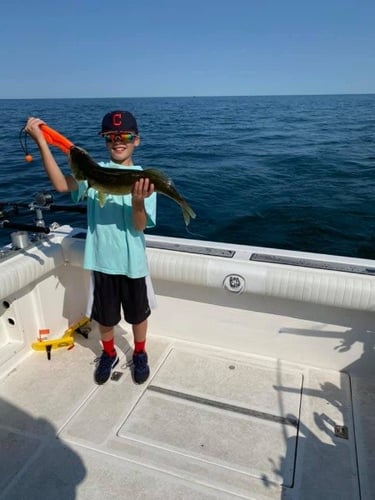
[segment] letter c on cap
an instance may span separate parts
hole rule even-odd
[[[117,127],[122,125],[122,114],[120,113],[115,113],[112,118],[112,124]]]

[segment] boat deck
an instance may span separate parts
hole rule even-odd
[[[148,345],[151,377],[144,385],[135,385],[131,375],[132,338],[129,327],[123,323],[117,328],[116,337],[120,360],[112,379],[103,386],[96,386],[93,380],[94,360],[101,353],[95,323],[87,339],[77,334],[75,348],[53,350],[50,361],[44,352],[33,352],[0,381],[0,498],[8,500],[140,498],[153,499],[227,499],[233,498],[350,500],[374,498],[375,484],[371,472],[375,465],[375,412],[375,385],[373,380],[366,385],[362,379],[351,379],[346,373],[231,350],[157,335],[151,324]]]

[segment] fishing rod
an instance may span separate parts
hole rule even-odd
[[[13,229],[15,229],[21,231],[29,231],[35,233],[40,233],[49,234],[50,232],[50,228],[42,226],[32,225],[27,224],[10,222],[9,220],[3,220],[5,221],[0,221],[0,228]]]
[[[10,202],[4,201],[0,202],[0,228],[11,229],[16,229],[22,231],[30,231],[34,233],[50,234],[50,228],[46,227],[43,216],[43,211],[56,212],[61,211],[79,213],[83,214],[87,212],[87,207],[82,205],[62,205],[53,203],[53,195],[49,192],[38,192],[35,196],[34,201],[30,203],[18,202]],[[27,209],[35,212],[35,224],[29,224],[14,222],[8,219],[11,217],[22,215],[20,209]]]
[[[62,211],[83,213],[87,213],[87,207],[84,205],[62,205],[54,203],[52,193],[48,192],[37,192],[34,201],[30,203],[20,202],[16,202],[0,201],[0,219],[10,215],[20,215],[20,209],[27,209],[32,210],[39,209],[53,212]]]

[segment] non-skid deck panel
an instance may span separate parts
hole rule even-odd
[[[173,349],[156,374],[149,389],[143,395],[117,434],[126,441],[131,439],[147,447],[158,447],[167,453],[186,455],[192,460],[206,461],[212,467],[231,469],[234,474],[243,473],[257,478],[268,477],[270,481],[289,486],[293,484],[294,463],[297,425],[292,425],[288,420],[280,418],[280,414],[294,415],[294,422],[298,422],[302,382],[301,373],[287,373],[273,368],[257,366],[242,362]],[[293,388],[295,392],[287,394],[285,403],[280,406],[274,385],[285,383]],[[272,464],[280,456],[284,456],[283,469],[275,474]]]
[[[139,465],[108,454],[98,454],[97,451],[62,442],[55,440],[45,444],[37,453],[33,462],[20,474],[18,482],[0,491],[0,500],[128,500],[228,500],[228,494],[210,488],[204,485],[193,484],[184,479]]]
[[[134,386],[128,378],[110,385],[93,395],[62,431],[61,436],[69,442],[86,446],[95,446],[97,450],[188,480],[193,484],[203,484],[234,496],[238,495],[247,498],[298,498],[314,499],[327,493],[327,498],[355,500],[359,498],[354,437],[351,415],[350,386],[348,376],[334,372],[302,368],[275,361],[246,356],[235,356],[225,351],[204,349],[176,343],[171,349],[156,342],[151,352],[152,376],[145,386]],[[350,440],[338,439],[334,434],[335,424],[348,426]],[[230,406],[236,406],[244,411],[234,412]],[[104,417],[100,416],[100,408],[106,408]],[[219,404],[205,404],[205,400]],[[262,418],[262,414],[276,418]],[[297,428],[292,424],[297,417]],[[255,414],[249,414],[248,410],[254,410]]]
[[[192,350],[172,349],[163,364],[153,378],[152,386],[166,389],[208,399],[270,415],[283,416],[292,414],[298,419],[303,378],[300,370],[293,369],[270,362],[253,360],[241,356],[237,357],[224,351],[219,354],[208,355]],[[294,390],[283,394],[283,405],[280,401],[280,392],[276,387],[293,387]]]
[[[6,486],[25,464],[25,457],[32,457],[39,445],[38,439],[34,437],[21,434],[5,428],[0,428],[0,492],[2,492]],[[0,400],[0,412],[3,408]]]
[[[147,392],[143,397],[119,431],[119,435],[124,441],[124,450],[130,440],[145,448],[156,447],[171,455],[177,454],[187,456],[192,461],[206,462],[212,468],[231,470],[234,476],[242,473],[258,478],[267,477],[271,481],[291,486],[293,481],[296,434],[296,428],[260,419],[187,401],[177,400],[173,397]],[[271,461],[277,461],[280,456],[284,457],[283,470],[275,472]],[[287,442],[292,443],[287,448]]]
[[[49,457],[70,456],[81,465],[73,470],[67,469],[68,478],[80,481],[74,499],[99,498],[100,486],[95,490],[95,484],[104,485],[109,477],[111,490],[119,492],[127,483],[126,476],[134,472],[131,483],[135,498],[142,497],[142,481],[151,481],[144,486],[145,498],[154,498],[150,484],[155,484],[163,498],[173,498],[173,491],[181,491],[181,498],[215,498],[312,499],[321,498],[357,500],[359,496],[349,378],[343,374],[294,365],[180,342],[173,342],[150,336],[148,344],[151,378],[145,385],[134,385],[127,365],[128,335],[118,337],[119,350],[122,354],[118,370],[123,376],[98,388],[93,382],[93,359],[98,352],[98,339],[81,340],[73,351],[53,353],[51,363],[42,355],[34,353],[0,383],[0,436],[7,444],[0,452],[2,483],[9,498],[22,498],[17,492],[29,491],[29,500],[40,499],[36,488],[41,477],[40,467]],[[43,490],[50,484],[53,492],[56,480],[64,486],[64,474],[52,460]],[[333,435],[335,423],[348,426],[349,440],[344,440]]]
[[[356,433],[356,441],[358,453],[358,465],[363,495],[363,500],[371,500],[375,498],[375,397],[375,379],[370,377],[366,379],[352,378],[354,418]]]

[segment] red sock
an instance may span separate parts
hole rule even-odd
[[[143,340],[145,341],[135,341],[134,344],[134,352],[136,353],[143,352],[145,349],[145,342],[147,341]]]
[[[116,354],[114,346],[114,338],[111,339],[107,341],[102,340],[103,349],[108,355],[112,357]]]

